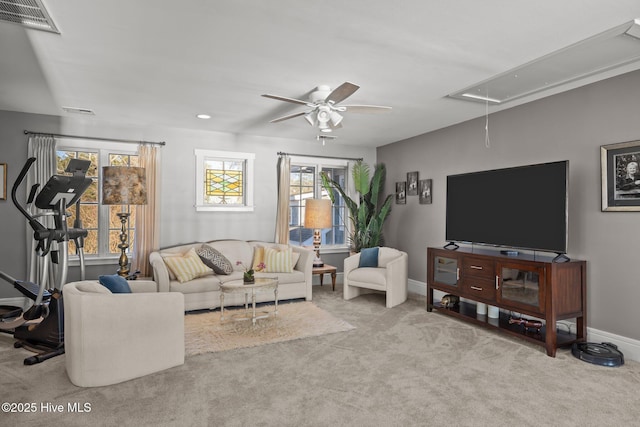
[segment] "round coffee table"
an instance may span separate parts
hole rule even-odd
[[[251,303],[252,307],[251,316],[238,317],[234,317],[234,320],[247,320],[251,319],[254,326],[257,319],[267,318],[271,315],[277,316],[278,300],[278,279],[274,277],[270,278],[266,277],[256,278],[254,283],[250,284],[245,284],[242,279],[230,281],[220,285],[220,320],[224,321],[224,298],[225,294],[240,293],[244,293],[245,299],[245,311],[248,311],[248,299],[251,295]],[[256,294],[262,292],[267,292],[274,291],[275,305],[274,310],[270,312],[265,311],[260,315],[256,316]]]

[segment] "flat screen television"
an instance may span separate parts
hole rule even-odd
[[[469,243],[501,247],[551,252],[564,255],[567,251],[568,229],[568,161],[553,162],[453,175],[447,176],[446,240],[453,243]]]

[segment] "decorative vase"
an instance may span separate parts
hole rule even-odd
[[[251,284],[255,283],[255,276],[251,275],[244,274],[243,278],[243,282],[246,284]]]

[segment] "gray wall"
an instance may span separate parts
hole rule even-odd
[[[452,174],[560,160],[570,160],[569,219],[568,256],[588,261],[588,326],[603,331],[640,340],[640,311],[636,308],[640,297],[640,283],[637,266],[640,253],[640,212],[601,212],[601,193],[600,145],[640,140],[640,72],[634,72],[493,114],[489,118],[490,148],[485,147],[485,119],[481,118],[377,148],[378,160],[387,166],[386,189],[393,189],[395,181],[406,181],[406,172],[419,171],[420,179],[433,178],[433,204],[419,206],[417,196],[408,196],[406,205],[394,205],[390,218],[385,227],[385,236],[388,244],[408,252],[410,279],[426,283],[426,247],[431,246],[441,247],[445,244],[446,176]],[[504,202],[515,208],[531,201],[524,195]]]
[[[161,247],[174,245],[187,242],[228,238],[273,241],[275,230],[276,201],[275,197],[277,184],[276,165],[279,151],[297,154],[343,157],[363,157],[366,162],[371,164],[375,162],[376,149],[345,145],[338,140],[328,142],[324,146],[310,135],[309,141],[235,135],[226,133],[154,127],[143,127],[95,122],[81,123],[69,118],[62,119],[50,116],[0,111],[0,163],[8,163],[8,186],[12,185],[27,157],[27,136],[22,132],[26,129],[33,131],[97,137],[157,141],[167,141],[162,151],[161,193],[160,210]],[[255,211],[248,213],[195,212],[195,162],[194,149],[204,149],[251,152],[256,154],[255,167]],[[26,222],[11,201],[0,201],[0,270],[18,279],[26,278]],[[96,278],[101,274],[113,274],[117,269],[117,259],[105,264],[88,266],[86,278]],[[0,281],[0,298],[21,296],[10,284]],[[343,254],[327,254],[326,261],[342,269]],[[76,280],[79,276],[79,268],[71,267],[69,271],[69,280]]]

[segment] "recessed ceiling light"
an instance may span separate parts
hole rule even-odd
[[[210,119],[211,117],[210,115],[206,114],[197,114],[196,117],[200,119]]]

